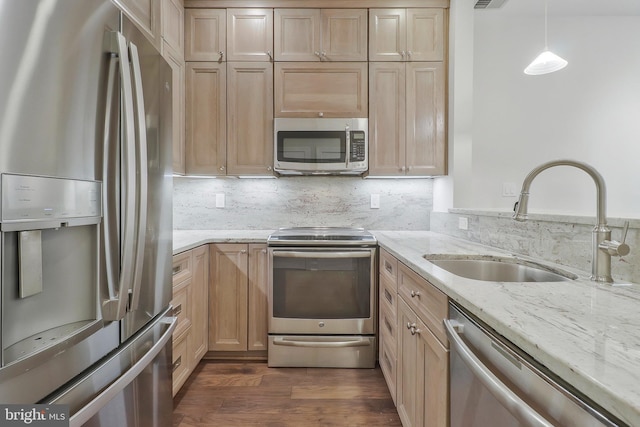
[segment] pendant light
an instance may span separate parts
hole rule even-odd
[[[525,68],[524,73],[528,75],[541,75],[557,71],[564,68],[568,63],[567,61],[548,50],[547,37],[547,18],[548,0],[545,0],[544,21],[544,27],[545,47],[543,52],[539,55]]]

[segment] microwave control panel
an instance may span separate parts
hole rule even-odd
[[[366,160],[366,150],[365,131],[350,131],[350,162],[360,162]]]

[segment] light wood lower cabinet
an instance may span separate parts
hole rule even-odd
[[[267,269],[266,244],[211,244],[210,249],[210,260],[209,327],[209,350],[231,352],[261,350],[266,350],[267,336],[267,302],[266,297]]]
[[[447,315],[448,299],[444,294],[385,250],[380,249],[380,320],[380,347],[379,362],[404,427],[448,427],[448,343],[442,322]]]
[[[208,308],[207,304],[208,282],[208,247],[205,245],[173,256],[173,295],[171,303],[173,307],[174,316],[177,317],[177,325],[173,335],[173,394],[176,394],[207,351]]]

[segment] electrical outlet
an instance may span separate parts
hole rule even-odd
[[[380,207],[380,195],[378,194],[371,194],[370,203],[370,208],[373,209],[379,209]]]
[[[459,217],[458,226],[459,229],[464,230],[468,230],[468,218],[466,217]]]
[[[504,182],[502,185],[502,196],[505,197],[516,197],[518,194],[517,186],[515,183],[511,182]]]
[[[216,208],[224,208],[225,206],[225,193],[217,193],[216,195],[216,199],[215,204],[216,202]]]

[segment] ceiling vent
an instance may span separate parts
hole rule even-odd
[[[494,9],[502,7],[504,3],[508,0],[477,0],[477,1],[474,7],[476,9]]]

